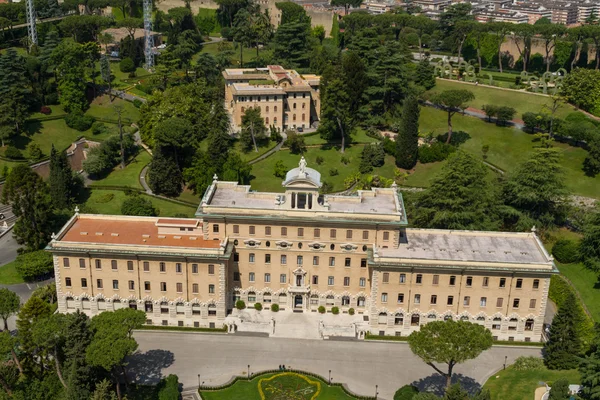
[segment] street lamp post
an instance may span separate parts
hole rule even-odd
[[[250,365],[246,366],[248,367],[248,376],[247,374],[249,380],[250,378]]]
[[[378,385],[376,385],[376,389],[375,398],[376,400],[378,396]]]
[[[505,359],[503,367],[504,371],[506,368],[507,360],[507,356],[505,356]]]
[[[331,370],[329,370],[329,385],[331,385]]]
[[[198,378],[199,388],[201,385],[201,376],[199,373],[198,376],[197,374]]]

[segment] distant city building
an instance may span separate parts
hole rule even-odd
[[[255,107],[259,109],[267,127],[273,126],[281,130],[299,128],[309,128],[319,120],[320,110],[319,86],[320,76],[309,74],[300,74],[294,70],[287,70],[277,65],[270,65],[265,68],[247,69],[226,69],[223,73],[225,80],[225,99],[227,111],[231,114],[233,130],[240,130],[242,117],[248,108]]]
[[[500,9],[497,11],[478,11],[475,17],[476,20],[483,23],[490,22],[504,22],[517,24],[529,22],[529,16],[525,14],[519,12],[506,9]]]
[[[445,8],[451,4],[452,4],[452,0],[416,0],[411,2],[412,5],[419,6],[423,12],[432,11],[444,11]]]

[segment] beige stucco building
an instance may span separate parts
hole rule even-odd
[[[320,110],[319,83],[321,77],[314,75],[301,75],[294,70],[286,70],[282,67],[277,65],[270,65],[265,68],[251,69],[227,69],[222,72],[225,79],[225,106],[231,117],[232,125],[234,130],[240,130],[242,117],[247,109],[251,107],[259,108],[266,126],[274,126],[280,130],[299,128],[308,128],[315,122],[319,120]]]
[[[249,306],[259,303],[265,308],[278,303],[281,312],[299,311],[316,314],[319,306],[340,308],[342,315],[352,309],[365,318],[372,333],[406,336],[427,322],[452,318],[486,325],[498,340],[540,341],[551,275],[557,272],[552,259],[534,233],[512,233],[432,230],[408,228],[402,197],[396,188],[376,188],[349,196],[319,194],[320,174],[302,159],[298,167],[288,172],[281,193],[253,192],[250,187],[215,179],[204,195],[194,219],[84,215],[76,214],[54,238],[47,248],[54,254],[59,312],[71,312],[79,308],[90,314],[129,306],[145,310],[151,324],[190,326],[220,326],[239,298]]]

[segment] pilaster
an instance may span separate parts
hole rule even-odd
[[[224,263],[220,263],[219,266],[219,271],[218,294],[218,299],[216,304],[217,308],[216,313],[217,311],[217,318],[221,319],[225,318],[226,314],[226,280],[226,267]]]

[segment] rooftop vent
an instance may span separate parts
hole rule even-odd
[[[85,232],[80,232],[80,235],[83,235],[85,236],[89,233]]]
[[[98,236],[103,236],[103,233],[101,232],[96,232],[95,235]]]
[[[120,235],[117,233],[111,233],[111,236],[117,237]]]
[[[163,239],[167,237],[164,235],[158,235],[158,238]]]
[[[190,240],[197,240],[197,237],[189,237]]]
[[[150,238],[150,235],[148,234],[143,234],[142,237],[145,238]]]
[[[181,239],[181,236],[173,236],[174,239]]]

